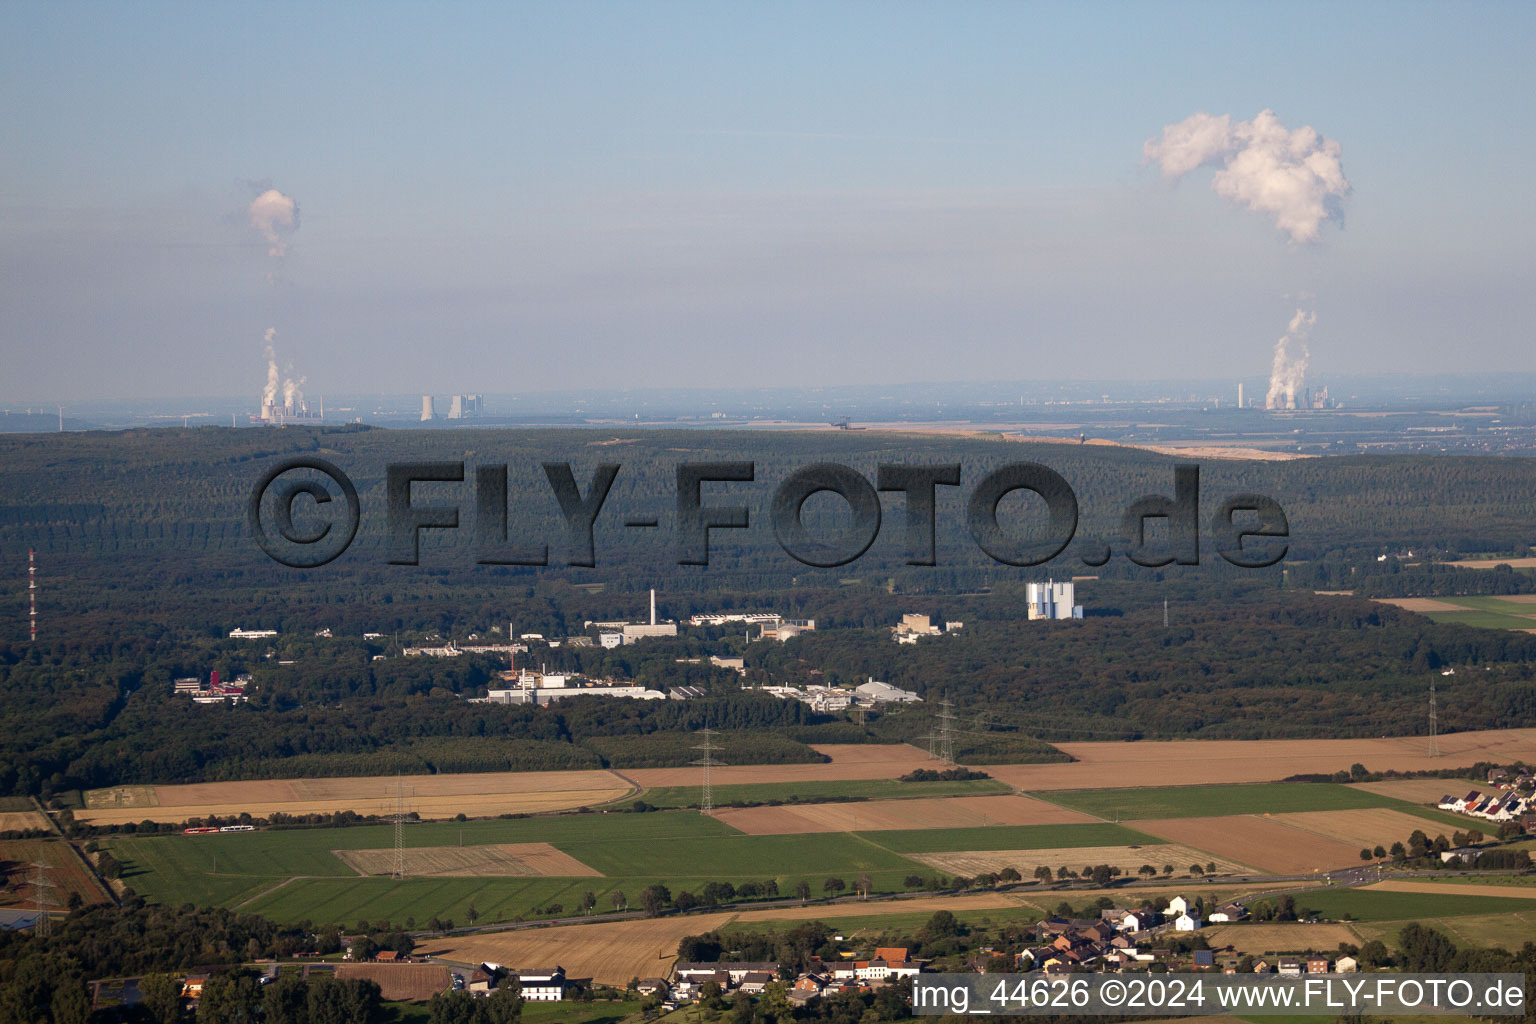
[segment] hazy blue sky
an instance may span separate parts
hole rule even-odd
[[[720,385],[1123,376],[1258,377],[1299,302],[1316,311],[1312,371],[1536,369],[1536,201],[1535,6],[1528,4],[551,3],[547,4],[49,4],[12,1],[0,7],[0,399],[14,404],[111,396],[258,394],[265,376],[262,331],[275,326],[277,351],[316,391],[531,391],[578,386]],[[1216,196],[1206,169],[1171,184],[1142,162],[1142,143],[1197,111],[1250,119],[1264,108],[1337,141],[1353,191],[1316,246],[1295,246],[1271,220]],[[302,221],[280,266],[244,216],[258,181],[296,198]]]

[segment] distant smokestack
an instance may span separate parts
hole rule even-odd
[[[422,395],[421,417],[420,418],[422,422],[428,422],[435,418],[434,400],[432,396],[428,395]]]
[[[1239,381],[1237,385],[1237,405],[1239,409],[1244,408],[1244,387],[1243,382]]]
[[[650,589],[650,624],[654,626],[657,622],[656,612],[655,589]]]

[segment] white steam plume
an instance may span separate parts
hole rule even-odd
[[[1296,395],[1302,390],[1309,359],[1309,336],[1317,315],[1298,308],[1290,321],[1286,334],[1277,341],[1274,352],[1272,370],[1266,400],[1266,409],[1296,409]]]
[[[1267,108],[1250,121],[1233,121],[1228,115],[1214,116],[1201,111],[1176,124],[1166,126],[1158,138],[1148,140],[1142,149],[1146,161],[1158,164],[1166,178],[1178,178],[1204,165],[1218,166],[1211,188],[1224,198],[1273,217],[1276,225],[1298,243],[1317,241],[1322,222],[1342,219],[1341,201],[1352,188],[1342,172],[1340,143],[1322,136],[1309,125],[1290,131]]]
[[[287,239],[298,227],[298,206],[294,199],[273,188],[269,188],[256,197],[248,206],[249,223],[261,233],[268,243],[270,256],[281,258],[286,255]]]
[[[264,334],[264,353],[267,360],[267,374],[262,398],[263,412],[269,407],[296,412],[302,408],[304,399],[302,387],[308,378],[293,376],[293,368],[290,362],[285,373],[280,370],[273,342],[277,332],[275,328],[268,328]]]
[[[268,328],[264,334],[265,346],[264,352],[268,362],[266,383],[263,391],[262,404],[263,408],[276,405],[277,397],[281,388],[281,378],[274,347],[272,343],[277,331],[273,328]]]

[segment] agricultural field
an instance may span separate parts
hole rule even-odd
[[[876,831],[927,828],[946,828],[1083,823],[1094,821],[1089,815],[1023,796],[1005,795],[967,797],[933,798],[728,809],[715,811],[716,818],[747,834],[793,834],[842,831]]]
[[[1499,884],[1491,880],[1489,876],[1474,876],[1430,882],[1403,880],[1387,880],[1364,887],[1362,891],[1371,892],[1393,892],[1491,896],[1505,898],[1536,900],[1536,880],[1528,876],[1510,880],[1512,884]]]
[[[1107,823],[1023,826],[997,826],[981,828],[929,829],[859,833],[860,838],[904,854],[999,850],[1019,851],[1089,847],[1132,846],[1157,843],[1156,839],[1126,827]]]
[[[1524,911],[1504,913],[1414,917],[1410,919],[1442,932],[1460,947],[1476,946],[1501,948],[1512,951],[1520,949],[1536,932],[1536,907]],[[1354,926],[1364,939],[1379,938],[1389,946],[1395,945],[1398,934],[1409,919],[1377,922],[1357,922]]]
[[[400,851],[405,874],[411,877],[433,876],[492,877],[545,876],[569,877],[598,876],[597,872],[547,843],[525,843],[521,844],[481,844],[464,847],[451,846],[411,847]],[[391,875],[396,869],[396,850],[390,848],[373,850],[340,850],[335,853],[341,861],[362,875]]]
[[[1105,820],[1200,817],[1229,815],[1342,810],[1385,806],[1393,803],[1390,799],[1347,786],[1324,783],[1269,783],[1265,784],[1171,786],[1148,788],[1085,790],[1042,794],[1045,799]]]
[[[813,749],[831,758],[831,763],[721,766],[711,769],[712,784],[721,787],[742,784],[823,782],[830,780],[894,779],[920,768],[944,767],[924,751],[908,744],[813,744]],[[698,786],[702,779],[702,769],[695,767],[627,769],[618,774],[642,788]]]
[[[1431,824],[1421,817],[1386,808],[1366,808],[1347,811],[1320,811],[1274,814],[1272,820],[1293,828],[1354,845],[1359,848],[1381,845],[1389,847],[1395,842],[1405,842],[1415,830],[1425,831],[1432,838],[1436,833]]]
[[[459,963],[476,964],[487,961],[511,964],[560,963],[571,977],[592,977],[596,982],[624,986],[632,977],[667,976],[675,959],[678,944],[685,936],[713,930],[732,920],[731,914],[708,914],[487,933],[425,941],[418,951]]]
[[[903,782],[898,779],[823,780],[790,782],[720,785],[711,785],[716,808],[733,803],[791,803],[833,800],[866,801],[957,796],[975,796],[1012,793],[1011,787],[994,779],[921,782]],[[657,787],[646,790],[634,799],[662,808],[697,807],[702,796],[698,779],[691,785]],[[616,806],[623,806],[636,801],[626,801]]]
[[[210,815],[233,816],[244,813],[262,818],[276,812],[291,814],[328,814],[349,810],[362,814],[390,814],[396,807],[395,786],[403,787],[406,807],[425,819],[451,818],[460,813],[476,816],[563,810],[609,802],[633,793],[636,788],[610,771],[506,772],[380,777],[267,780],[159,786],[127,786],[85,793],[85,808],[75,813],[79,820],[94,824],[120,824],[148,820],[177,823]]]
[[[1293,953],[1303,953],[1309,951],[1336,951],[1340,943],[1358,944],[1362,941],[1356,930],[1347,924],[1264,923],[1217,925],[1201,932],[1215,949],[1231,944],[1238,953],[1258,955]]]
[[[1507,913],[1518,914],[1536,911],[1536,905],[1527,899],[1476,894],[1407,892],[1361,889],[1321,888],[1296,897],[1298,909],[1305,907],[1328,919],[1341,920],[1346,916],[1355,921],[1405,921],[1427,918],[1456,917]]]
[[[1213,859],[1206,853],[1180,844],[1156,844],[1136,847],[1084,847],[1032,850],[999,850],[912,854],[912,858],[947,873],[968,876],[998,871],[1011,866],[1029,879],[1038,867],[1044,866],[1054,871],[1063,866],[1077,872],[1086,866],[1109,865],[1134,878],[1141,867],[1149,864],[1160,871],[1164,865],[1172,865],[1177,874],[1187,873],[1191,865],[1198,863],[1203,867]],[[1217,872],[1227,874],[1247,873],[1250,869],[1231,860],[1216,859],[1214,863]]]
[[[1372,771],[1434,770],[1482,761],[1536,760],[1536,728],[1458,732],[1439,736],[1440,757],[1430,757],[1425,737],[1286,740],[1195,740],[1059,743],[1053,745],[1076,759],[1074,763],[988,766],[986,770],[995,778],[1027,792],[1136,786],[1152,778],[1168,786],[1195,786],[1219,783],[1270,782],[1301,774],[1332,774],[1360,762]]]
[[[1473,790],[1489,793],[1490,789],[1486,783],[1467,779],[1419,778],[1415,779],[1400,779],[1348,784],[1350,788],[1397,800],[1423,805],[1436,805],[1443,795],[1462,796]]]
[[[53,839],[31,839],[27,840],[0,840],[0,906],[35,906],[36,893],[33,881],[38,861],[46,865],[47,879],[52,883],[53,905],[60,910],[64,909],[71,895],[78,895],[87,904],[107,902],[107,895],[64,841]]]
[[[1381,603],[1391,604],[1426,616],[1436,622],[1460,624],[1485,628],[1508,629],[1536,632],[1536,604],[1531,600],[1536,595],[1522,594],[1498,596],[1463,596],[1439,598],[1414,598],[1376,599]]]
[[[50,828],[48,820],[45,815],[35,810],[22,810],[18,811],[0,810],[0,832],[36,830],[46,830]]]
[[[1346,843],[1286,826],[1271,818],[1253,815],[1157,819],[1127,823],[1132,827],[1146,833],[1212,853],[1217,856],[1279,874],[1296,875],[1360,865],[1359,845]]]
[[[335,976],[340,979],[355,978],[372,980],[379,984],[382,998],[386,1000],[419,1002],[428,1000],[435,994],[446,991],[451,984],[450,971],[447,966],[431,964],[341,964],[336,967]]]

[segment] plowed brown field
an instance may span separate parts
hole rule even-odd
[[[1128,827],[1211,853],[1217,856],[1279,874],[1299,874],[1359,865],[1359,844],[1350,844],[1293,828],[1269,817],[1254,815],[1234,815],[1221,817],[1157,819],[1125,823]]]
[[[343,964],[336,967],[335,976],[340,979],[353,978],[373,980],[380,985],[382,999],[394,1001],[427,1001],[435,994],[446,991],[451,983],[449,967],[433,964]]]
[[[453,846],[408,848],[403,851],[408,876],[511,877],[544,876],[575,877],[599,876],[600,873],[547,843],[526,843],[522,844],[486,844],[461,847]],[[337,850],[331,852],[349,866],[363,875],[386,875],[394,872],[395,850],[391,849]]]
[[[1032,798],[1010,795],[947,798],[922,798],[878,801],[725,809],[715,812],[716,818],[747,834],[795,834],[840,831],[869,831],[909,829],[1079,823],[1098,820],[1088,815]]]

